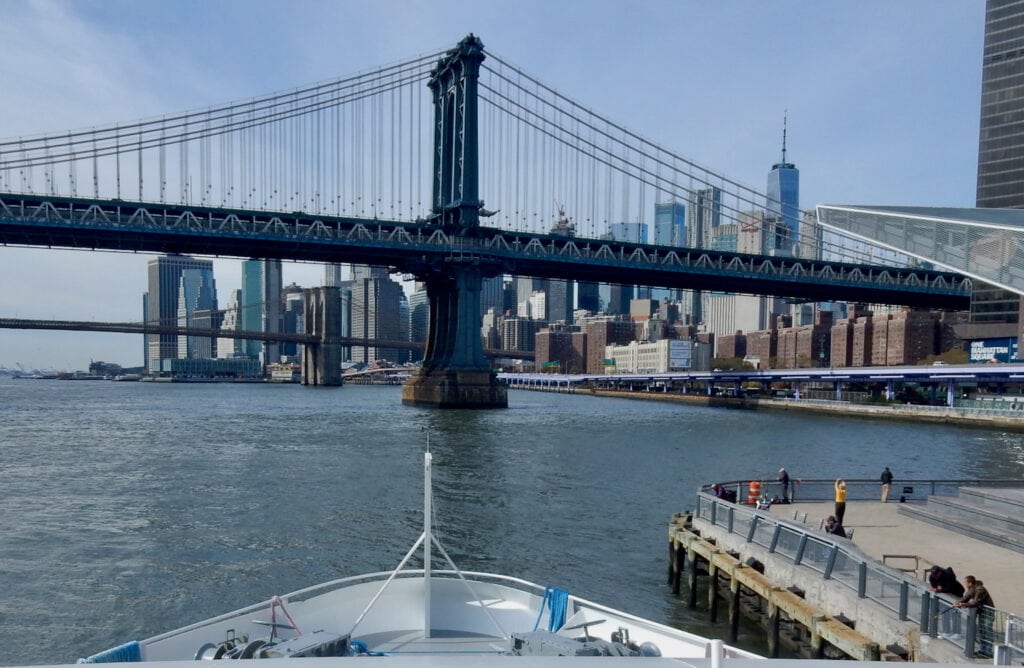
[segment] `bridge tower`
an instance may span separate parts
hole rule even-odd
[[[414,274],[426,284],[429,310],[429,323],[425,355],[421,370],[403,385],[403,403],[429,405],[445,408],[484,408],[507,407],[507,389],[500,384],[483,353],[480,330],[481,325],[480,292],[483,277],[501,274],[501,266],[484,262],[471,251],[460,250],[449,255],[444,262],[417,267]],[[471,239],[478,228],[482,202],[479,197],[477,95],[480,63],[485,59],[480,39],[470,34],[443,57],[432,72],[429,86],[433,95],[434,111],[433,193],[431,223]]]
[[[339,287],[318,287],[304,290],[304,314],[305,332],[317,336],[317,343],[304,343],[301,356],[302,364],[301,380],[303,385],[337,386],[342,385],[341,364],[340,326],[341,322],[340,314],[341,304]]]

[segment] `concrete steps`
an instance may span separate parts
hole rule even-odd
[[[929,496],[925,505],[900,504],[899,513],[1004,548],[1024,553],[1024,489],[1010,489],[962,487],[958,497],[942,496]]]

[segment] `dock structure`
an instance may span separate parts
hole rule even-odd
[[[782,621],[802,640],[803,653],[813,657],[840,655],[858,660],[906,660],[951,663],[991,662],[991,654],[1008,651],[1000,646],[1002,629],[1019,626],[1024,606],[1024,581],[1019,574],[1024,561],[1020,553],[901,512],[909,504],[854,501],[847,504],[845,523],[853,532],[853,540],[834,538],[820,529],[823,519],[834,512],[831,501],[772,505],[766,509],[731,503],[700,492],[697,511],[674,515],[669,527],[670,556],[668,578],[674,593],[680,594],[685,579],[688,605],[698,606],[698,578],[707,577],[707,605],[711,621],[717,621],[719,601],[728,602],[729,640],[736,640],[740,615],[755,613],[765,625],[770,656],[779,656]],[[978,623],[972,611],[953,607],[954,598],[929,592],[925,579],[928,567],[953,566],[960,579],[971,573],[985,582],[998,607],[994,624]]]

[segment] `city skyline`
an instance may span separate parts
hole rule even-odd
[[[184,3],[138,6],[125,2],[39,2],[14,4],[0,34],[9,47],[0,57],[0,73],[10,94],[0,117],[0,136],[9,137],[151,117],[248,97],[372,68],[416,54],[452,46],[469,31],[479,35],[488,48],[589,107],[698,162],[762,190],[766,173],[780,158],[783,114],[788,113],[787,160],[800,168],[802,207],[823,203],[885,203],[972,206],[975,192],[984,3],[878,2],[819,7],[810,3],[737,3],[724,9],[660,1],[628,9],[624,3],[520,3],[513,9],[442,2],[397,13],[393,3],[298,4],[287,9],[268,3]],[[8,288],[0,300],[0,313],[12,317],[137,321],[149,255],[3,248],[0,276]],[[141,340],[130,335],[0,331],[0,365],[84,369],[90,358],[130,365],[141,364]],[[214,259],[216,279],[224,295],[241,284],[240,261]],[[321,283],[322,266],[284,264],[284,282],[310,286]],[[152,52],[154,26],[160,26],[160,42],[175,47]]]

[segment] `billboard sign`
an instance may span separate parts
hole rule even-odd
[[[1017,339],[1012,337],[1004,338],[982,339],[970,341],[968,349],[970,363],[1007,362],[1017,359]]]
[[[692,342],[688,340],[671,340],[669,343],[669,355],[668,366],[669,370],[687,370],[691,368],[692,364]]]

